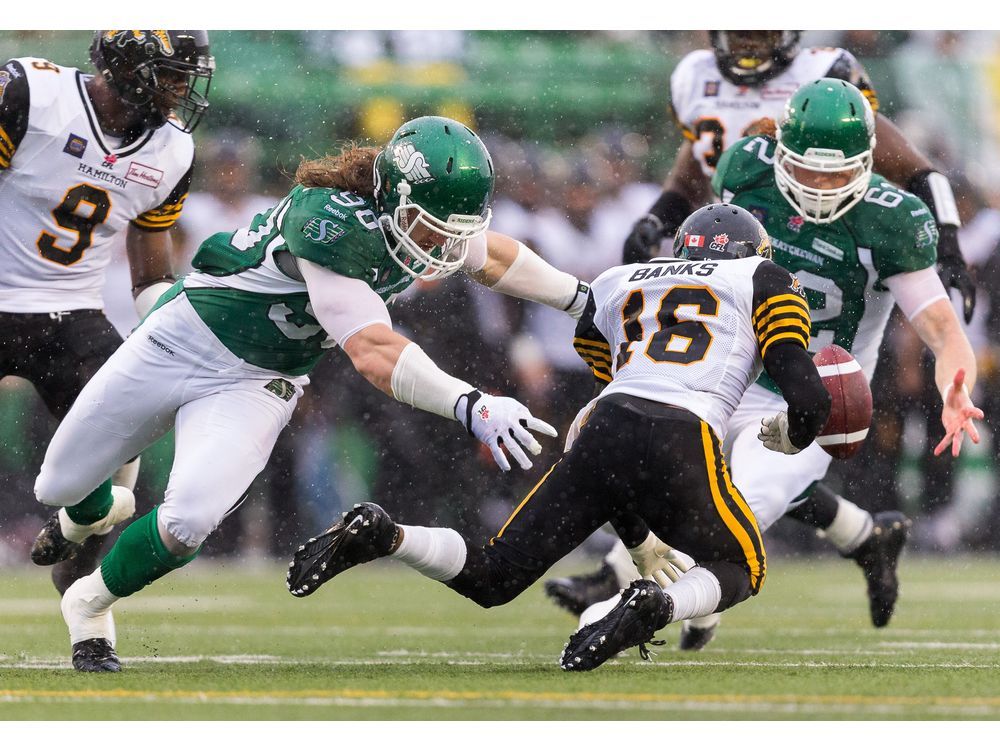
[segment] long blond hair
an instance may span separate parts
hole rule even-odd
[[[303,160],[298,166],[295,173],[295,182],[306,187],[334,187],[353,192],[362,196],[372,196],[375,190],[373,170],[374,161],[380,149],[372,147],[364,147],[351,142],[338,154],[325,156],[311,160]]]

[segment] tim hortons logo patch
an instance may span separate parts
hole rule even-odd
[[[429,165],[422,153],[416,150],[411,143],[399,143],[393,149],[393,158],[395,166],[402,172],[406,180],[415,184],[434,180],[428,169]]]
[[[152,188],[159,187],[164,175],[163,171],[137,162],[130,162],[125,179]]]

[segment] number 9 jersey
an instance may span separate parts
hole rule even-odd
[[[0,68],[0,204],[3,208],[3,220],[0,224],[0,312],[39,313],[101,308],[105,269],[110,261],[113,240],[130,223],[145,231],[162,231],[172,227],[179,215],[190,183],[195,148],[191,136],[171,126],[148,130],[124,144],[102,132],[85,86],[90,75],[37,58],[18,58]]]
[[[685,138],[693,142],[694,155],[705,175],[711,177],[723,152],[742,136],[751,124],[764,117],[778,121],[786,101],[801,85],[818,78],[829,77],[850,81],[867,97],[874,111],[878,112],[878,100],[867,73],[850,52],[839,48],[807,48],[800,51],[782,73],[756,86],[737,86],[722,76],[713,50],[697,50],[688,54],[679,62],[670,79],[671,108]]]
[[[603,273],[591,285],[590,298],[578,326],[573,346],[605,387],[601,397],[616,393],[627,394],[688,410],[707,422],[720,438],[725,437],[726,425],[748,387],[761,374],[763,357],[773,345],[788,342],[807,349],[811,322],[808,305],[798,280],[771,261],[756,256],[736,259],[695,261],[676,258],[658,258],[646,263],[615,267]],[[723,245],[729,241],[725,235],[697,239]]]

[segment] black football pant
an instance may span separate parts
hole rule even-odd
[[[61,313],[20,313],[0,312],[0,377],[12,375],[27,379],[33,384],[49,411],[61,421],[84,386],[122,343],[122,339],[101,310],[75,310]]]
[[[484,607],[505,604],[517,596],[607,521],[627,525],[629,517],[638,515],[661,540],[687,553],[718,578],[722,591],[719,612],[758,592],[765,576],[765,553],[754,515],[732,483],[722,455],[721,443],[707,423],[685,410],[631,396],[614,394],[601,399],[570,452],[557,462],[519,505],[494,538],[481,548],[467,543],[467,560],[460,574],[445,584]]]

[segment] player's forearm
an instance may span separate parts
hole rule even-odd
[[[792,343],[780,343],[770,346],[764,358],[765,370],[780,388],[783,397],[788,405],[788,435],[793,445],[800,449],[808,446],[816,437],[828,418],[831,406],[831,399],[808,352],[799,345]]]
[[[473,386],[449,375],[436,366],[418,345],[383,324],[375,324],[362,329],[343,342],[342,346],[357,371],[378,389],[399,401],[449,419],[455,419],[455,405],[461,397],[475,390]]]
[[[880,113],[876,118],[876,139],[877,145],[874,155],[874,165],[875,171],[898,185],[906,187],[915,174],[922,171],[932,170],[933,166],[927,158],[913,147],[897,127]]]
[[[941,394],[952,384],[956,372],[960,369],[965,370],[965,382],[970,392],[976,383],[977,365],[973,350],[958,320],[950,301],[942,299],[930,305],[911,320],[914,328],[921,339],[935,356],[935,381],[938,389]]]
[[[471,274],[478,282],[504,294],[540,303],[566,312],[577,319],[586,301],[586,285],[581,283],[575,276],[556,269],[525,245],[505,235],[494,232],[487,232],[487,262],[480,271]]]

